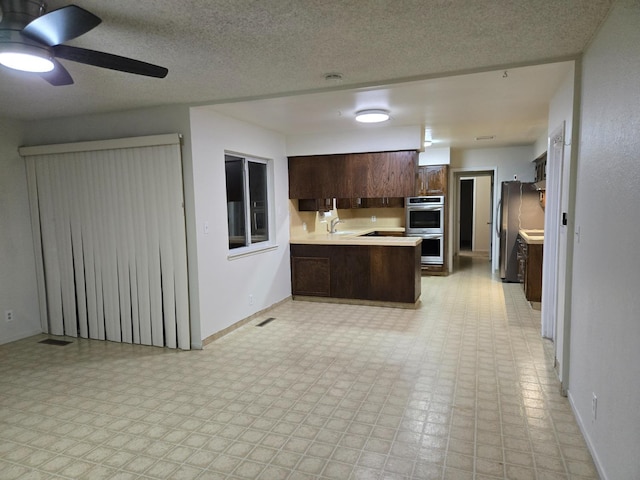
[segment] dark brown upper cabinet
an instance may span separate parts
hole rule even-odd
[[[415,196],[432,195],[441,195],[446,196],[447,192],[447,183],[448,169],[447,165],[430,165],[418,167],[418,172],[416,180],[415,191]]]
[[[371,198],[412,196],[415,189],[415,183],[418,155],[416,151],[400,151],[396,152],[385,152],[289,157],[289,198],[307,198]]]

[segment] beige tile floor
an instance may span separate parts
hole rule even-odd
[[[480,258],[462,258],[459,272],[447,277],[424,277],[421,308],[413,310],[289,301],[201,351],[184,352],[79,339],[64,347],[39,344],[40,336],[0,346],[0,479],[258,479],[478,479],[596,479],[597,474],[566,398],[561,398],[550,358],[553,345],[539,337],[540,313],[528,307],[519,285],[503,284],[492,278],[487,260]],[[261,328],[254,326],[268,316],[277,319]]]

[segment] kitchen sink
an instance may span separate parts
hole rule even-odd
[[[374,231],[364,234],[360,235],[362,236],[381,237],[399,237],[403,236],[403,234],[398,232],[380,231]]]

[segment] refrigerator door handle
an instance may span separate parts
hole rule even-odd
[[[501,208],[502,198],[499,199],[496,211],[496,219],[500,219],[501,222]],[[500,228],[501,228],[498,221],[496,221],[495,224],[496,235],[500,236]]]

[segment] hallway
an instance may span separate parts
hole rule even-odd
[[[423,277],[421,304],[417,310],[288,301],[200,351],[181,351],[77,339],[65,346],[39,344],[44,335],[0,346],[0,477],[4,479],[270,479],[357,479],[582,480],[599,478],[566,398],[560,396],[558,382],[552,367],[553,344],[540,338],[540,312],[529,308],[519,284],[503,284],[492,277],[486,257],[460,257],[458,271],[447,277]],[[268,318],[276,319],[261,327],[255,326]]]

